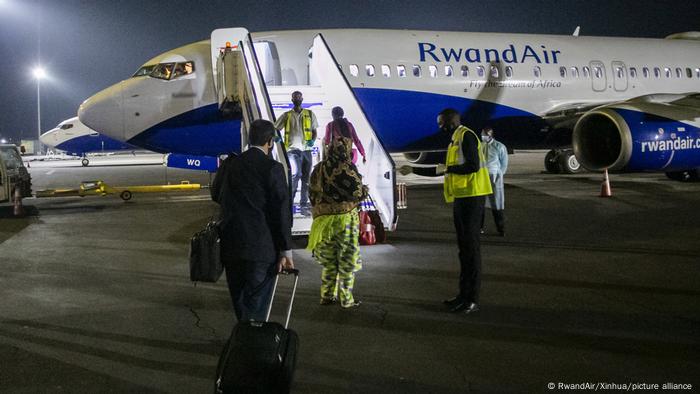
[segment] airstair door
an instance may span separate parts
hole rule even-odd
[[[358,161],[358,168],[363,177],[363,182],[368,185],[370,194],[385,226],[393,230],[396,224],[395,173],[395,164],[389,154],[384,150],[383,146],[349,84],[323,36],[319,34],[314,39],[312,49],[312,56],[309,70],[313,80],[320,84],[325,94],[324,100],[328,103],[328,113],[333,106],[339,106],[344,109],[345,117],[352,122],[356,130],[357,134],[365,149],[367,160],[365,164]]]
[[[241,152],[248,149],[248,137],[247,132],[253,120],[262,119],[274,122],[275,118],[265,82],[250,34],[246,29],[242,28],[215,29],[211,36],[211,45],[213,76],[218,98],[219,110],[228,117],[241,120],[239,132],[241,136]],[[287,175],[287,184],[291,179],[289,162],[280,136],[275,143],[272,153],[273,158],[282,164]],[[310,231],[310,222],[306,231]],[[298,231],[303,232],[303,228]]]

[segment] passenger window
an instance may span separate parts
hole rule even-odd
[[[494,65],[491,65],[490,68],[490,74],[492,78],[499,78],[499,72],[498,68]]]
[[[635,67],[632,67],[628,70],[630,70],[630,77],[636,79],[637,77],[637,71]]]
[[[469,75],[469,70],[468,66],[464,65],[462,66],[461,67],[461,76],[464,77],[468,77]]]
[[[399,77],[406,77],[406,69],[404,65],[398,65],[397,68],[397,73]]]
[[[682,69],[680,68],[676,68],[676,78],[682,78]]]
[[[590,70],[588,66],[584,66],[582,69],[583,73],[583,77],[585,78],[589,78],[590,74]]]
[[[616,67],[616,74],[618,79],[623,79],[625,76],[624,69],[621,67]]]
[[[560,67],[560,77],[565,78],[567,77],[567,71],[566,67],[562,67],[564,66]]]
[[[664,70],[664,74],[666,78],[671,78],[672,76],[671,69],[667,67],[665,67]]]
[[[483,78],[485,74],[485,71],[483,66],[478,66],[477,69],[477,73],[478,77],[479,77]]]
[[[650,76],[650,72],[648,67],[643,67],[643,75],[645,79],[648,79]]]
[[[579,78],[579,71],[577,67],[571,67],[571,74],[572,78]]]
[[[351,74],[353,77],[357,77],[359,73],[359,69],[357,65],[353,64],[349,65],[349,70]]]
[[[152,77],[160,79],[169,80],[173,74],[173,70],[175,63],[163,63],[156,66],[151,74]]]
[[[692,78],[693,74],[691,68],[687,67],[686,70],[686,74],[687,78]]]
[[[541,76],[541,68],[538,66],[534,66],[533,71],[533,73],[536,78],[540,78]]]
[[[661,77],[661,72],[659,67],[655,67],[654,70],[654,77],[658,79],[659,78]]]
[[[381,65],[382,75],[387,78],[391,77],[391,73],[390,68],[388,65]]]
[[[414,77],[421,77],[421,67],[418,65],[413,65],[413,70],[412,70]]]
[[[429,68],[429,73],[431,78],[433,78],[437,77],[437,67],[434,65],[430,65]]]
[[[593,74],[596,79],[601,79],[603,75],[601,67],[597,66],[593,68]]]
[[[696,77],[699,78],[700,78],[700,68],[695,68]]]
[[[444,67],[444,72],[446,77],[452,77],[453,75],[453,70],[452,66],[448,65]]]
[[[511,78],[513,75],[513,70],[511,66],[507,66],[505,70],[505,74],[507,78]]]
[[[366,66],[366,75],[369,77],[374,77],[375,75],[375,68],[373,65],[369,64],[367,65]]]

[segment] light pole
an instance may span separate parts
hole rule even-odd
[[[42,150],[42,145],[40,141],[41,131],[41,109],[40,90],[41,80],[46,77],[46,72],[40,65],[33,70],[33,74],[37,82],[37,139],[38,153],[41,154]]]

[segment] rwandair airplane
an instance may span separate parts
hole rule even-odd
[[[288,109],[291,92],[298,90],[304,94],[304,104],[314,110],[322,126],[334,105],[342,106],[368,151],[368,163],[359,168],[384,195],[378,204],[393,205],[393,162],[387,153],[403,153],[415,163],[439,163],[451,137],[437,130],[436,115],[449,106],[462,112],[462,123],[476,131],[489,126],[510,149],[552,149],[544,162],[550,172],[575,172],[581,167],[619,171],[662,171],[672,178],[682,180],[698,178],[700,154],[700,33],[682,33],[658,39],[359,29],[284,31],[250,33],[244,28],[216,29],[209,40],[197,42],[161,54],[144,63],[133,76],[92,96],[79,107],[80,121],[112,138],[155,151],[211,156],[243,150],[246,134],[240,132],[255,116],[272,120]],[[276,149],[279,161],[287,160],[282,148]],[[392,211],[383,219],[394,220]]]

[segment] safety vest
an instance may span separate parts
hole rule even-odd
[[[304,142],[312,141],[313,137],[311,125],[312,127],[312,118],[311,111],[306,109],[302,109],[301,114],[301,120],[303,132]],[[291,118],[293,114],[294,110],[290,110],[287,114],[286,124],[285,125],[285,143],[286,147],[289,147],[290,140]]]
[[[478,144],[477,148],[480,164],[480,168],[477,172],[468,174],[457,174],[451,173],[445,174],[444,189],[444,194],[446,202],[453,202],[455,198],[471,197],[492,194],[492,189],[480,139],[473,131],[463,126],[459,126],[453,134],[451,143],[447,149],[446,167],[464,164],[465,160],[463,154],[461,146],[466,134],[470,134],[476,139]]]

